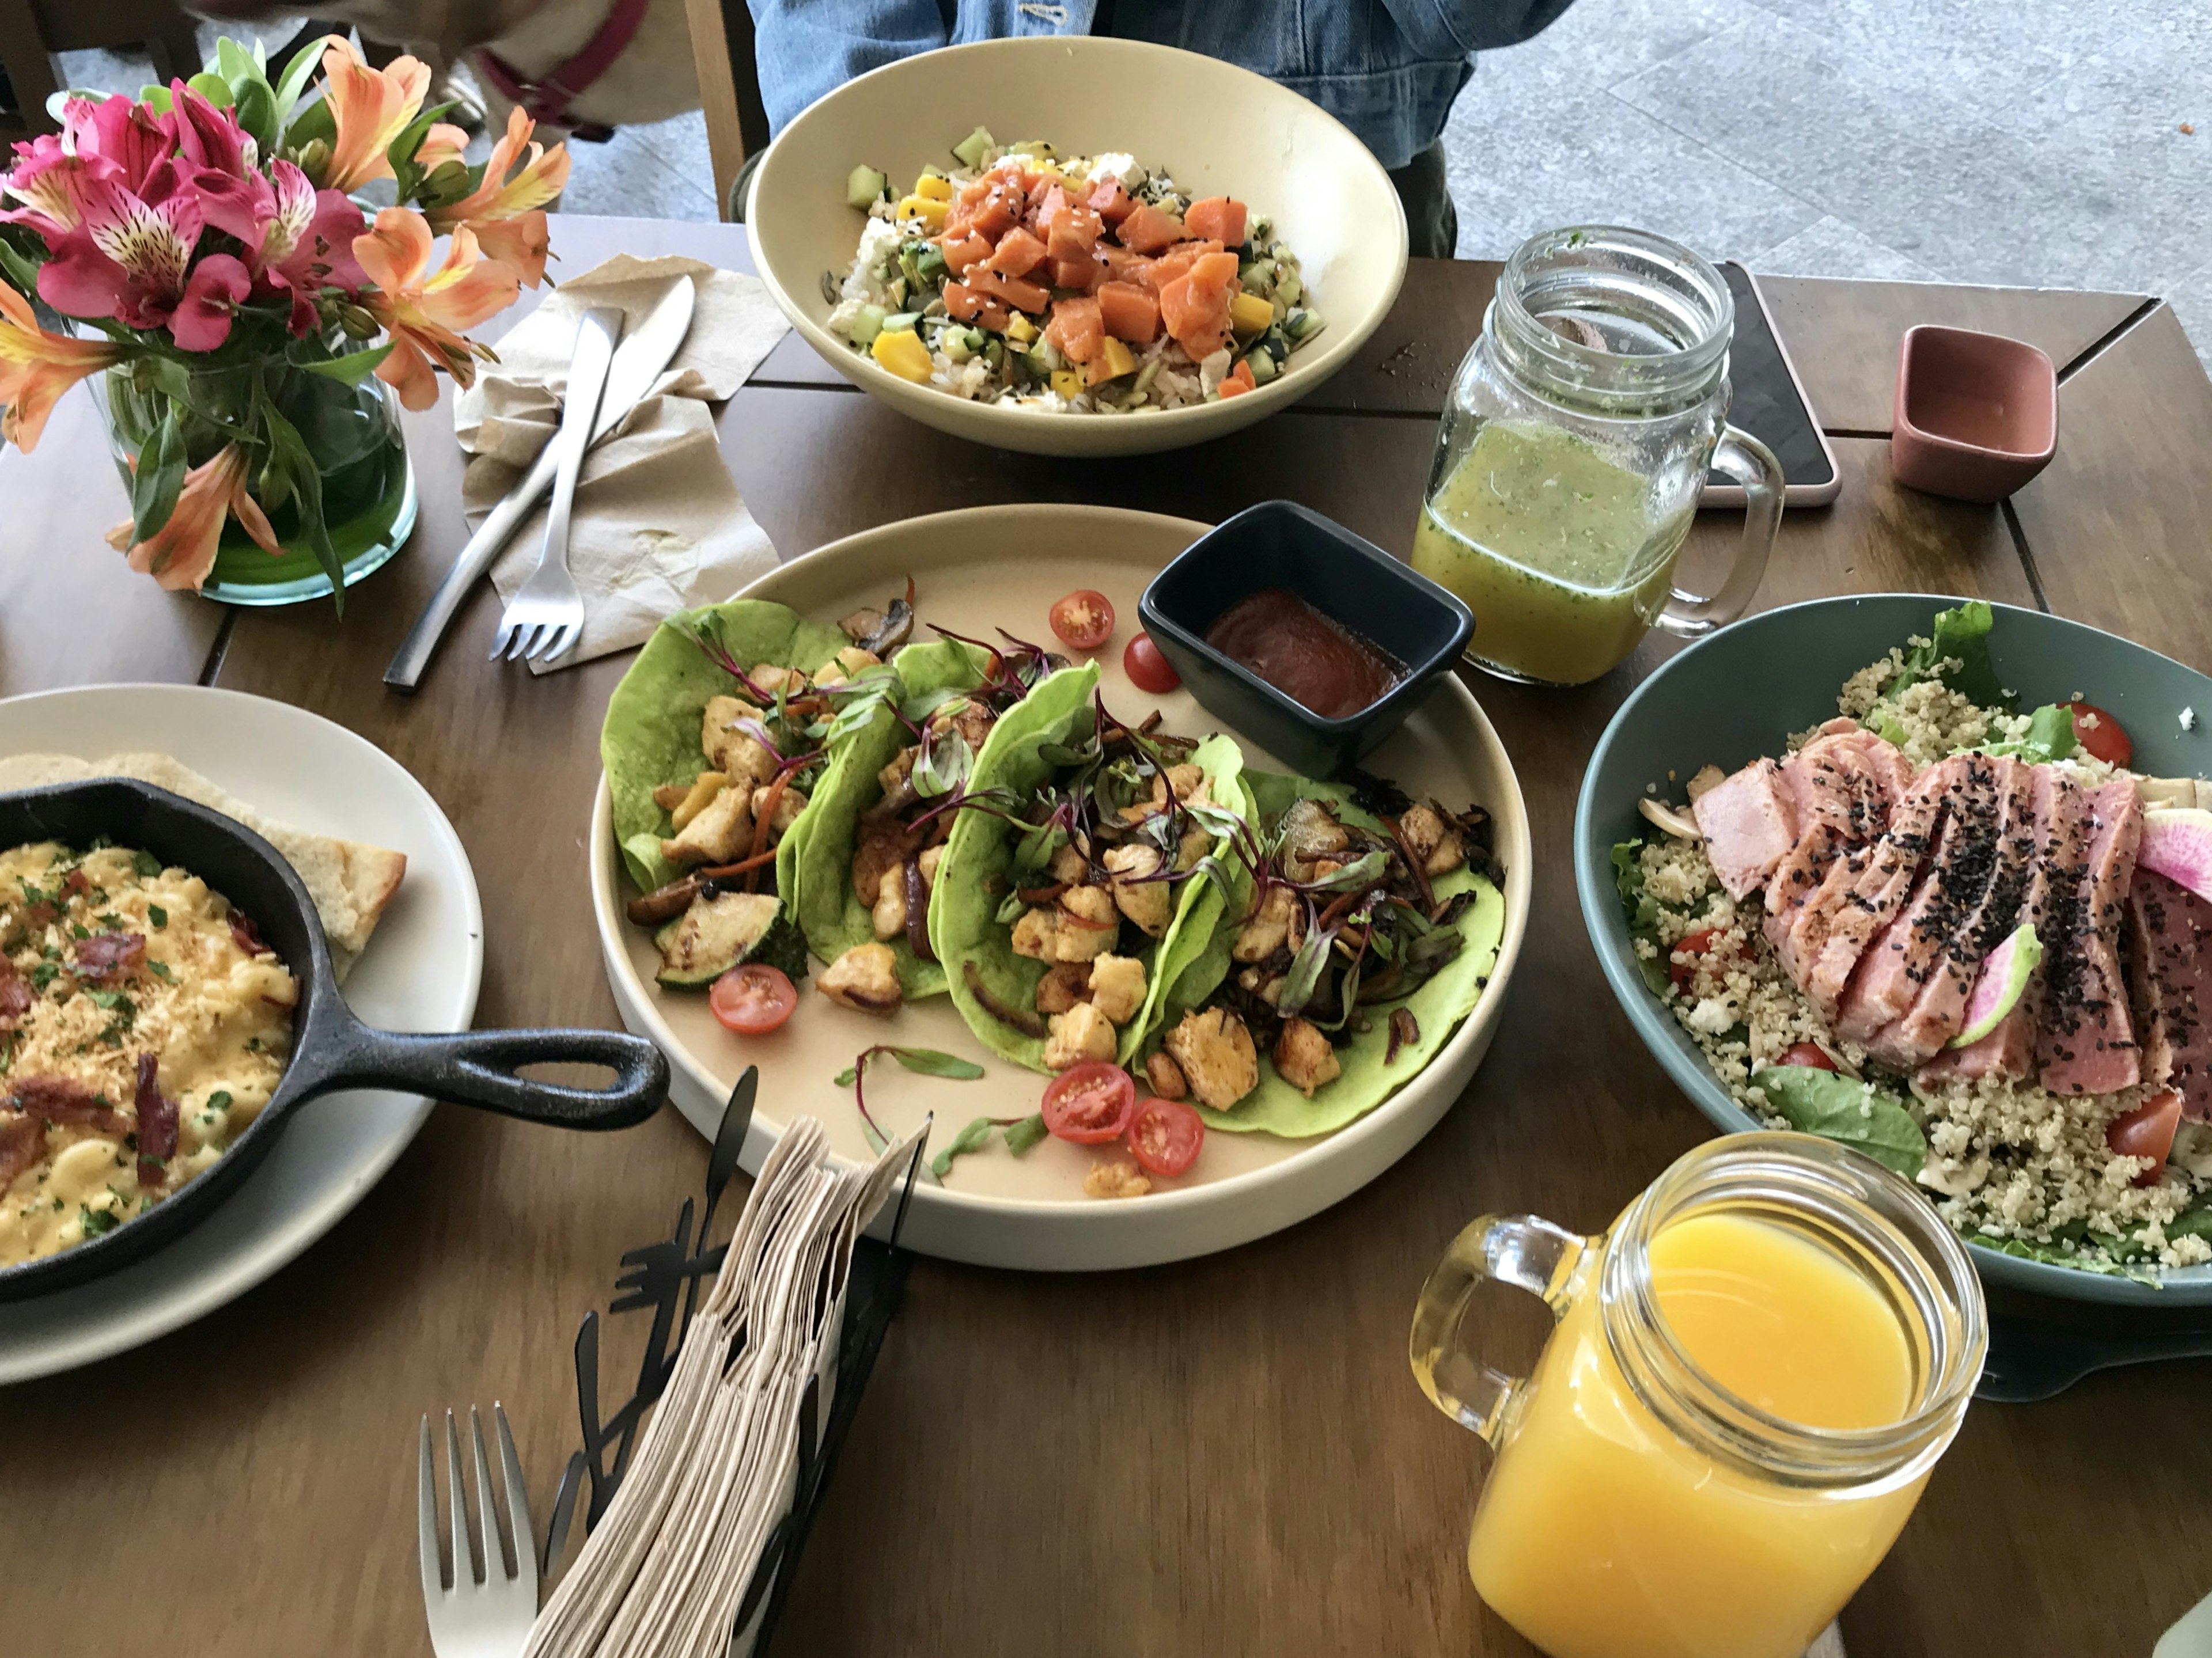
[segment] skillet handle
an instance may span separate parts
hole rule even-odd
[[[656,1046],[642,1037],[591,1029],[506,1030],[443,1034],[393,1033],[357,1025],[332,1045],[337,1049],[310,1091],[349,1086],[392,1087],[549,1126],[592,1131],[631,1127],[653,1115],[666,1096],[670,1078],[669,1062]],[[556,1062],[582,1063],[609,1067],[617,1073],[611,1087],[597,1090],[526,1079],[514,1074],[521,1066]]]

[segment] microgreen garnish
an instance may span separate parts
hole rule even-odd
[[[957,1157],[981,1150],[994,1132],[1002,1131],[1009,1151],[1018,1157],[1034,1146],[1048,1132],[1041,1112],[1023,1118],[979,1116],[962,1129],[947,1147],[931,1160],[932,1172],[942,1181]]]
[[[875,1044],[863,1050],[853,1064],[833,1078],[836,1086],[852,1086],[861,1118],[872,1145],[879,1152],[887,1148],[890,1141],[870,1114],[865,1097],[864,1074],[871,1060],[879,1054],[890,1054],[910,1072],[957,1080],[974,1080],[985,1075],[983,1066],[957,1056],[934,1050],[889,1044]]]

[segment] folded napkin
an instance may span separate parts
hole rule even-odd
[[[710,404],[732,397],[789,328],[759,279],[683,258],[645,259],[622,255],[565,282],[498,343],[499,361],[456,399],[456,435],[471,457],[463,483],[463,503],[473,529],[526,473],[556,428],[578,324],[588,307],[620,306],[627,331],[641,323],[662,282],[673,275],[690,276],[697,289],[694,318],[686,340],[651,392],[584,460],[573,508],[568,564],[585,598],[586,617],[580,641],[555,665],[530,664],[538,673],[571,665],[642,641],[672,611],[723,598],[775,564],[775,553],[744,504],[720,454]],[[490,573],[501,598],[509,599],[538,567],[547,516],[543,507],[520,527]]]

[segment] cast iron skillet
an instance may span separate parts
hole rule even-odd
[[[102,836],[190,871],[244,913],[299,981],[292,1057],[270,1102],[224,1155],[186,1185],[134,1218],[68,1251],[0,1269],[0,1301],[19,1300],[89,1280],[151,1253],[204,1218],[258,1164],[296,1108],[314,1096],[343,1088],[392,1087],[549,1125],[592,1131],[631,1127],[653,1114],[667,1092],[669,1064],[657,1048],[641,1038],[594,1029],[400,1034],[375,1030],[357,1021],[339,994],[321,924],[298,875],[270,844],[240,823],[156,787],[118,778],[0,794],[0,850],[50,839],[79,848]],[[521,1066],[559,1060],[605,1066],[618,1074],[603,1092],[524,1079],[514,1074]]]

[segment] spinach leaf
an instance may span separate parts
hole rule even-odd
[[[1662,996],[1668,986],[1668,953],[1659,934],[1660,905],[1647,894],[1638,857],[1644,843],[1640,839],[1616,844],[1611,853],[1617,891],[1626,913],[1632,939],[1648,941],[1658,953],[1648,957],[1638,951],[1636,955],[1637,969],[1652,993]]]
[[[1759,1069],[1752,1082],[1764,1091],[1771,1108],[1797,1129],[1846,1144],[1910,1180],[1918,1173],[1929,1153],[1925,1135],[1907,1110],[1894,1096],[1837,1072],[1810,1066],[1779,1066]]]
[[[1994,610],[1986,601],[1976,599],[1935,615],[1928,644],[1915,647],[1905,657],[1904,671],[1884,689],[1883,697],[1892,700],[1908,687],[1933,677],[1980,707],[2014,709],[2017,699],[2002,687],[1988,652],[1988,636],[1994,625]],[[1957,666],[1938,666],[1954,661]]]
[[[2100,1275],[2118,1276],[2154,1287],[2162,1287],[2161,1280],[2155,1272],[2081,1251],[2057,1242],[2045,1243],[2015,1237],[1996,1238],[1969,1234],[1968,1242],[2003,1254]]]

